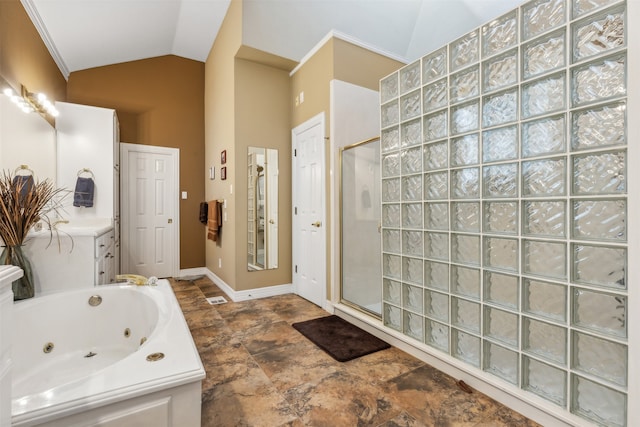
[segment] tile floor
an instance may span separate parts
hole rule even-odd
[[[468,394],[459,388],[454,379],[395,347],[343,363],[337,362],[291,327],[292,323],[328,315],[324,310],[295,295],[285,295],[235,303],[206,277],[193,281],[170,281],[187,320],[207,374],[202,386],[202,426],[267,426],[470,426],[537,426],[537,424],[477,391]],[[210,306],[205,297],[224,295],[229,303]]]

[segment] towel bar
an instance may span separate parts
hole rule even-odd
[[[78,171],[77,176],[79,177],[83,174],[87,173],[90,174],[91,178],[95,179],[95,177],[91,169],[87,168],[83,168]]]
[[[34,175],[34,173],[32,169],[30,169],[28,165],[23,164],[21,165],[15,169],[14,174],[18,175],[19,172],[29,172],[25,175]]]

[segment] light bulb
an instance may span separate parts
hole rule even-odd
[[[13,90],[10,88],[5,88],[3,91],[3,92],[6,96],[11,97],[13,94]]]
[[[45,102],[47,99],[46,95],[43,93],[38,93],[37,97],[38,101],[43,102]]]

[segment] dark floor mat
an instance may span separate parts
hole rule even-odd
[[[389,344],[369,333],[335,315],[323,317],[293,324],[292,326],[311,341],[339,362],[344,362],[385,349],[390,348]]]

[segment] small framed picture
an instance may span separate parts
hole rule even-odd
[[[221,164],[226,164],[226,150],[223,150],[221,153]]]
[[[226,180],[226,169],[227,169],[226,167],[222,167],[220,171],[220,175],[222,180]]]

